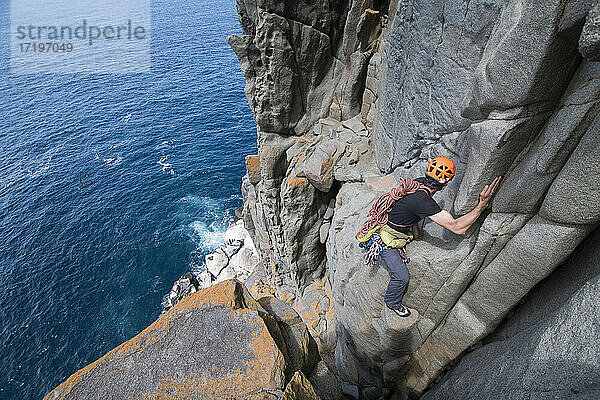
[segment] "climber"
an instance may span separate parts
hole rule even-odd
[[[385,304],[400,317],[410,316],[410,310],[402,304],[402,299],[409,282],[409,272],[406,264],[410,261],[406,255],[404,245],[423,234],[419,222],[427,217],[439,225],[458,235],[465,234],[486,208],[500,183],[501,177],[495,178],[490,184],[485,186],[479,196],[479,202],[470,212],[456,219],[447,211],[441,209],[432,196],[446,186],[454,176],[456,168],[453,162],[447,157],[436,157],[426,166],[424,178],[410,179],[401,179],[400,185],[380,197],[371,208],[368,220],[364,223],[356,236],[362,248],[366,250],[365,264],[371,266],[378,260],[391,272],[391,278],[384,297]]]

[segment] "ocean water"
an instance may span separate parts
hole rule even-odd
[[[220,243],[235,208],[241,206],[240,179],[244,172],[243,156],[256,151],[255,126],[243,91],[244,81],[235,56],[225,41],[228,34],[241,33],[233,0],[158,0],[152,2],[151,73],[120,75],[12,75],[9,70],[9,1],[0,1],[0,157],[0,399],[39,399],[73,373],[146,328],[161,312],[161,300],[182,273],[200,266],[204,255]]]

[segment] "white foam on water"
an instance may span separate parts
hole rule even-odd
[[[223,224],[218,221],[214,221],[208,224],[203,221],[194,221],[189,226],[193,231],[193,238],[198,242],[198,250],[205,252],[210,252],[220,245],[224,243],[225,237],[226,227],[223,227]]]
[[[171,163],[166,162],[169,156],[168,155],[166,156],[161,157],[159,161],[157,161],[157,164],[161,166],[163,172],[168,173],[175,176],[175,172]]]
[[[174,142],[173,140],[164,140],[159,144],[158,144],[153,147],[157,150],[161,150],[166,149],[172,147],[172,146]]]
[[[188,224],[186,231],[196,245],[196,249],[191,254],[190,268],[191,272],[197,275],[205,269],[204,256],[213,251],[225,242],[227,230],[232,222],[231,217],[227,216],[226,211],[226,199],[214,199],[209,197],[199,196],[185,196],[180,200],[189,204],[195,209],[194,212],[203,217],[196,219]]]
[[[51,168],[52,164],[52,160],[55,155],[64,148],[64,143],[63,143],[46,151],[40,158],[45,161],[39,163],[31,168],[27,169],[26,173],[29,178],[36,178],[44,175]]]
[[[121,163],[123,159],[121,156],[116,156],[118,157],[110,157],[103,159],[103,163],[110,166],[118,166],[116,165],[122,164]]]

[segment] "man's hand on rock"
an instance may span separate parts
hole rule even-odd
[[[447,211],[443,210],[438,213],[431,216],[430,217],[434,222],[456,234],[462,235],[466,233],[467,231],[477,219],[489,204],[490,201],[498,187],[502,177],[500,176],[493,180],[491,184],[485,186],[480,195],[480,201],[470,212],[456,219]]]
[[[486,185],[480,194],[479,199],[481,208],[486,208],[489,204],[490,201],[497,189],[502,178],[502,176],[498,176],[488,185]]]

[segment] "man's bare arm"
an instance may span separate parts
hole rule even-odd
[[[456,219],[447,211],[443,210],[440,212],[429,217],[433,220],[433,221],[454,233],[461,235],[465,234],[468,230],[478,218],[488,205],[498,186],[502,177],[498,177],[493,180],[491,184],[485,186],[480,195],[479,203],[468,213]]]

